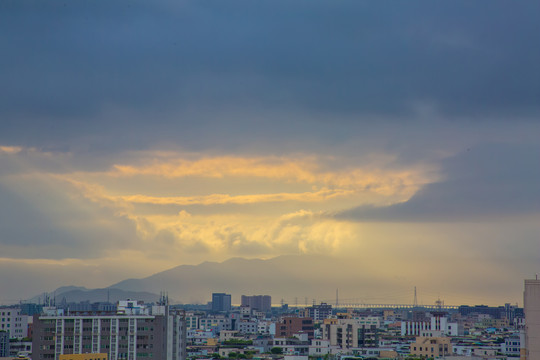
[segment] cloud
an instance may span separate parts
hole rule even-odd
[[[318,195],[322,200],[326,196],[332,196],[350,193],[350,190],[371,192],[387,196],[414,191],[422,184],[432,180],[427,177],[432,176],[433,167],[423,164],[405,167],[397,165],[395,156],[378,156],[376,164],[359,165],[355,167],[350,164],[344,164],[332,157],[317,156],[289,157],[276,157],[272,156],[258,157],[243,156],[229,157],[220,156],[208,157],[193,160],[188,158],[179,158],[179,154],[168,154],[169,158],[161,159],[159,153],[154,155],[150,165],[114,165],[113,170],[102,175],[113,177],[124,177],[147,176],[169,179],[188,178],[206,178],[225,179],[260,178],[280,181],[290,183],[309,184],[323,187],[320,191],[312,193],[314,201]],[[280,197],[285,199],[303,195],[285,194],[275,194],[276,199],[265,200],[261,195],[261,201],[276,201]],[[147,202],[158,202],[154,199],[132,196],[130,201]],[[187,198],[163,199],[163,202],[189,202]],[[236,202],[250,202],[255,200],[243,199]]]
[[[0,142],[18,145],[106,148],[141,148],[160,142],[210,146],[268,139],[284,144],[303,136],[332,144],[351,134],[347,127],[390,126],[424,115],[426,106],[446,119],[465,121],[471,117],[493,123],[495,118],[506,123],[535,118],[539,110],[540,87],[532,74],[538,74],[540,26],[533,15],[540,9],[538,3],[494,1],[490,7],[463,1],[435,5],[424,1],[389,6],[383,3],[366,4],[350,1],[335,5],[329,2],[291,3],[286,1],[256,2],[236,1],[218,5],[201,2],[187,1],[176,4],[160,1],[150,4],[136,1],[95,4],[74,2],[59,7],[53,0],[31,6],[12,1],[1,4],[0,21],[3,30],[13,35],[0,39],[5,54],[0,61],[0,110],[3,121]]]
[[[429,233],[439,247],[420,252],[417,262],[423,264],[463,233],[464,221],[504,221],[510,237],[529,244],[537,240],[535,226],[521,226],[538,212],[538,137],[540,44],[539,2],[494,0],[488,4],[463,0],[441,3],[414,0],[401,3],[342,1],[188,1],[38,2],[0,1],[0,31],[11,36],[0,37],[0,210],[0,253],[8,259],[79,259],[86,264],[98,261],[119,275],[124,265],[137,274],[185,262],[222,259],[237,254],[266,257],[284,253],[351,253],[367,263],[369,256],[397,249],[387,261],[395,263],[406,251],[407,242],[424,248],[430,242],[415,242],[415,236],[439,222],[452,225]],[[468,238],[481,248],[498,233],[476,228],[477,239]],[[404,226],[387,235],[397,240],[386,243],[381,233],[395,221]],[[521,255],[505,263],[507,273],[525,254],[509,246],[509,253]],[[380,271],[380,256],[370,265],[374,272]],[[457,265],[449,258],[440,274]],[[378,230],[367,224],[385,220]]]
[[[75,258],[94,258],[128,245],[136,239],[133,223],[123,214],[114,209],[96,204],[81,196],[79,192],[58,181],[54,175],[32,171],[26,173],[19,166],[16,173],[0,175],[0,251],[4,257],[27,258],[60,259],[68,257]]]
[[[78,156],[70,153],[20,147],[15,151],[5,151],[0,158],[4,165],[0,180],[1,213],[5,213],[0,224],[3,233],[0,242],[3,255],[15,258],[57,259],[74,258],[99,258],[121,250],[144,254],[150,259],[166,259],[170,263],[183,259],[240,254],[247,256],[270,256],[285,253],[322,253],[338,251],[339,237],[348,232],[343,224],[321,217],[321,209],[341,207],[343,201],[350,203],[386,203],[409,197],[421,184],[429,181],[431,167],[423,165],[411,167],[397,166],[393,156],[379,155],[377,163],[351,164],[339,161],[331,156],[210,156],[206,154],[185,154],[174,151],[148,151],[116,155],[123,162],[111,164],[105,169],[91,165],[85,170],[84,162],[77,161]]]
[[[470,149],[443,162],[443,180],[427,185],[408,200],[401,203],[384,207],[362,206],[338,213],[336,218],[361,221],[413,221],[417,222],[434,221],[474,221],[500,217],[530,215],[540,213],[540,190],[537,184],[540,183],[540,170],[537,165],[540,158],[540,149],[538,145],[512,144],[489,144]]]
[[[248,195],[232,196],[225,194],[214,194],[205,196],[187,197],[157,197],[141,195],[122,196],[116,198],[126,202],[164,205],[190,205],[199,204],[203,205],[224,204],[246,204],[272,202],[294,201],[307,202],[320,202],[332,198],[346,196],[352,194],[353,190],[336,190],[322,189],[316,192],[295,193],[282,193],[255,195]]]
[[[16,154],[22,151],[22,147],[16,146],[0,146],[0,152],[8,154]]]

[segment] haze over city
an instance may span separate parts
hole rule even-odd
[[[232,258],[267,259],[294,254],[317,263],[331,284],[322,289],[316,284],[320,273],[302,273],[306,286],[302,290],[269,288],[263,293],[278,294],[291,302],[297,296],[331,300],[337,287],[344,297],[385,302],[412,302],[412,289],[417,286],[422,303],[432,303],[439,298],[453,304],[523,303],[523,279],[533,277],[540,267],[540,46],[539,2],[532,1],[372,2],[356,1],[66,1],[0,1],[0,279],[1,303],[11,303],[68,285],[103,288],[129,278],[143,278],[177,266],[226,261]],[[322,255],[343,266],[325,267]],[[216,291],[230,292],[225,281]],[[190,300],[201,302],[210,300],[201,296]]]

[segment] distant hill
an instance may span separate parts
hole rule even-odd
[[[90,302],[105,301],[109,298],[113,302],[129,298],[150,302],[158,300],[160,292],[167,292],[171,303],[205,304],[210,301],[212,292],[224,292],[232,294],[233,303],[239,304],[241,295],[271,295],[273,303],[277,304],[283,301],[290,304],[301,304],[324,301],[335,304],[336,288],[342,289],[351,294],[364,294],[369,296],[382,286],[390,287],[395,286],[395,278],[373,278],[373,274],[365,270],[362,262],[356,259],[346,259],[320,255],[286,255],[265,260],[259,259],[232,258],[223,262],[204,262],[198,265],[183,265],[140,279],[127,279],[103,289],[91,289],[69,286],[56,289],[57,302],[65,298],[67,302],[90,301]]]
[[[266,260],[256,259],[233,258],[220,263],[214,262],[204,262],[198,265],[182,265],[153,275],[142,279],[130,279],[114,284],[110,288],[120,289],[128,291],[144,291],[155,293],[162,291],[167,291],[170,297],[182,303],[205,303],[211,300],[211,292],[224,292],[233,294],[233,303],[240,303],[240,295],[268,294],[273,296],[273,303],[278,304],[282,298],[287,302],[292,303],[299,300],[291,298],[291,294],[300,298],[299,302],[303,304],[307,296],[310,304],[314,297],[327,295],[326,299],[316,299],[334,302],[336,287],[340,285],[350,287],[362,280],[369,282],[358,261],[339,259],[327,256],[287,255]],[[336,269],[342,269],[340,276],[336,278]]]

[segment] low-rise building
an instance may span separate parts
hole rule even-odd
[[[9,333],[6,331],[0,331],[0,357],[5,357],[10,356],[10,342]]]
[[[307,316],[311,318],[315,321],[322,321],[332,315],[332,305],[326,303],[322,303],[319,305],[314,305],[310,307],[307,308],[308,315]]]
[[[203,318],[199,318],[199,329],[204,330],[213,330],[218,332],[224,330],[232,330],[232,323],[231,319],[222,315],[218,315],[216,316],[208,316]]]
[[[276,337],[291,337],[296,334],[305,333],[311,341],[314,336],[314,326],[312,318],[304,317],[284,317],[280,322],[276,324]]]
[[[329,340],[331,345],[338,346],[342,349],[373,347],[378,347],[378,333],[376,325],[369,325],[361,324],[358,319],[338,319],[336,323],[323,325],[323,330],[322,339]]]
[[[401,336],[418,336],[427,335],[431,333],[433,338],[439,335],[446,336],[458,336],[463,335],[463,326],[458,323],[449,321],[447,317],[443,316],[433,316],[427,321],[401,321]]]
[[[15,357],[20,357],[27,356],[31,354],[32,354],[32,341],[19,340],[15,341],[14,342],[13,339],[10,342],[10,356]]]
[[[308,356],[309,352],[310,342],[308,341],[293,337],[286,338],[275,338],[273,346],[282,349],[282,354],[286,355],[301,356]]]
[[[309,348],[309,356],[323,356],[328,354],[333,355],[337,354],[341,352],[341,348],[336,345],[331,345],[329,340],[317,339],[313,339]]]
[[[511,356],[519,356],[520,354],[521,344],[521,340],[519,335],[512,335],[514,336],[507,337],[501,345],[501,353]]]
[[[239,333],[248,334],[256,334],[258,330],[258,323],[254,321],[242,321],[237,323],[237,330]]]
[[[435,357],[447,356],[452,354],[452,350],[451,339],[447,337],[417,337],[415,342],[410,345],[410,353],[417,356],[434,358]]]

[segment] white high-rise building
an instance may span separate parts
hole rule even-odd
[[[540,360],[540,280],[536,279],[525,279],[524,302],[525,324],[525,338],[526,360]]]
[[[9,332],[9,338],[15,338],[21,339],[28,336],[28,316],[21,314],[21,310],[20,307],[0,307],[0,330],[3,330]]]

